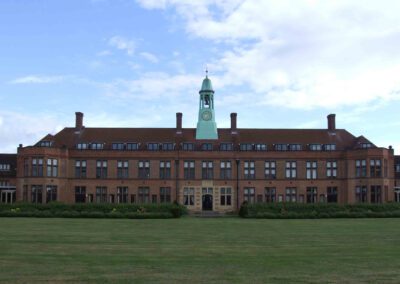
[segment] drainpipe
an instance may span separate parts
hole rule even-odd
[[[175,160],[175,177],[176,193],[176,200],[179,204],[179,160]]]
[[[237,173],[236,178],[236,188],[237,204],[237,210],[241,209],[240,208],[239,203],[239,168],[240,160],[238,159],[236,159],[236,170],[237,168],[236,175]]]

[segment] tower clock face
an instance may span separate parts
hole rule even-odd
[[[212,113],[209,111],[204,111],[202,114],[202,119],[206,121],[211,120],[212,116]]]

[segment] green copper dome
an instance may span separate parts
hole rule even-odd
[[[214,92],[211,81],[208,77],[207,75],[206,78],[204,78],[200,92],[200,93],[205,92],[210,92],[214,93]]]

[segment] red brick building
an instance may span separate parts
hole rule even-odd
[[[75,127],[68,127],[53,135],[48,135],[32,146],[18,147],[17,174],[17,200],[30,202],[43,203],[55,200],[64,202],[159,203],[178,201],[194,211],[209,210],[222,212],[236,210],[244,200],[251,202],[291,202],[310,203],[321,202],[354,203],[358,202],[381,203],[394,201],[394,158],[393,149],[379,148],[363,136],[356,137],[344,129],[336,129],[334,113],[327,116],[327,129],[249,129],[237,128],[237,114],[231,113],[231,128],[217,128],[215,119],[214,92],[210,80],[205,77],[200,93],[199,116],[197,128],[182,128],[182,113],[176,113],[176,126],[172,128],[86,128],[83,122],[83,113],[77,112]]]
[[[0,154],[0,203],[12,203],[16,201],[16,184],[17,154]]]

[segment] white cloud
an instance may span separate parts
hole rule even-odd
[[[400,100],[400,55],[396,49],[400,44],[400,19],[397,12],[400,8],[400,1],[352,1],[346,0],[330,1],[292,0],[270,1],[244,0],[240,1],[218,1],[214,0],[196,1],[171,0],[159,1],[139,0],[139,4],[148,9],[172,9],[183,18],[185,30],[193,36],[213,41],[216,44],[223,43],[224,51],[217,53],[212,63],[222,75],[220,79],[223,86],[248,86],[252,92],[258,94],[258,104],[304,109],[323,108],[334,108],[346,106],[374,104],[378,101]]]
[[[141,52],[140,55],[141,56],[145,59],[152,63],[158,63],[159,61],[159,59],[154,54],[147,52]]]
[[[7,111],[0,111],[0,120],[3,122],[0,126],[0,135],[2,138],[0,142],[0,152],[15,153],[19,144],[28,145],[32,145],[49,133],[54,134],[61,129],[60,125],[66,124],[60,122],[55,116],[44,114],[34,114],[30,115]]]
[[[64,80],[65,78],[65,76],[52,76],[34,75],[30,75],[26,76],[14,79],[15,80],[10,81],[11,84],[39,84],[54,83],[58,83]]]
[[[115,36],[111,38],[110,38],[108,42],[110,46],[114,47],[127,53],[127,55],[131,56],[134,54],[135,48],[135,42],[132,40],[119,36]]]

